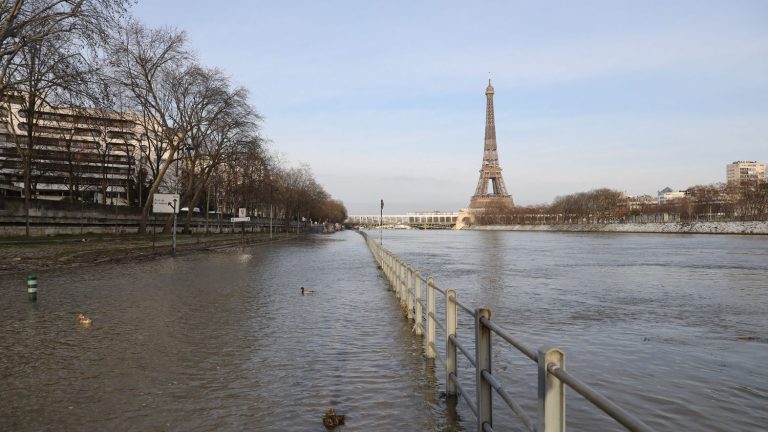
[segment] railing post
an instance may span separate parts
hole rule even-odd
[[[446,295],[446,311],[445,313],[446,319],[446,392],[447,396],[455,396],[457,393],[456,385],[451,379],[451,375],[456,376],[457,370],[457,348],[453,341],[449,338],[456,335],[457,313],[457,305],[450,300],[456,298],[456,290],[447,290]]]
[[[390,287],[394,292],[396,296],[397,294],[397,264],[396,259],[392,256],[390,256],[391,266],[391,283]]]
[[[412,321],[414,319],[413,308],[413,269],[410,263],[407,267],[407,299],[406,310],[407,308],[406,314],[407,318]]]
[[[563,382],[547,371],[549,366],[553,365],[565,369],[565,354],[560,350],[556,348],[545,349],[539,349],[538,354],[538,423],[537,432],[565,432],[565,387]]]
[[[398,258],[398,275],[397,292],[397,296],[399,300],[402,308],[404,304],[403,292],[404,290],[404,265],[402,261]]]
[[[426,319],[427,329],[426,333],[427,335],[426,341],[427,347],[426,351],[428,359],[434,359],[436,356],[435,342],[436,344],[436,326],[432,316],[436,316],[435,285],[434,277],[428,277],[427,282],[427,315]]]
[[[420,271],[416,270],[414,274],[415,284],[415,314],[414,318],[415,324],[415,331],[417,335],[423,335],[423,330],[422,326],[423,324],[423,313],[421,299],[422,299],[421,292],[421,276]]]
[[[401,306],[404,310],[406,306],[406,281],[407,269],[405,263],[402,261],[400,261],[400,268],[401,272],[400,273],[401,277],[400,284],[399,289],[400,287],[400,300]]]
[[[484,326],[481,321],[482,318],[489,320],[491,319],[491,310],[484,308],[479,308],[475,310],[475,341],[476,377],[476,396],[477,418],[477,430],[482,431],[485,423],[492,427],[492,388],[490,384],[483,376],[483,371],[491,372],[492,349],[491,346],[491,333],[490,329]]]
[[[388,281],[388,269],[387,256],[382,251],[381,253],[381,264],[384,275],[387,281]]]
[[[390,282],[389,267],[389,259],[388,255],[384,254],[383,253],[382,261],[382,265],[387,282],[388,283]]]

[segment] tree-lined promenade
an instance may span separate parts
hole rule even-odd
[[[3,165],[22,177],[28,236],[30,200],[37,196],[42,183],[57,181],[65,191],[63,198],[74,203],[96,195],[103,205],[118,187],[124,204],[142,207],[141,233],[145,232],[154,193],[180,193],[180,207],[226,213],[245,207],[250,215],[270,213],[286,223],[303,219],[339,222],[346,218],[346,209],[317,182],[308,165],[291,166],[267,148],[267,140],[261,133],[262,117],[250,102],[248,90],[235,84],[223,70],[200,63],[182,30],[148,27],[130,16],[128,0],[21,0],[0,2],[0,98],[6,139],[15,145],[17,158],[5,158]],[[92,171],[97,164],[100,181],[88,183],[84,166]],[[119,174],[114,165],[119,158],[128,167]],[[188,231],[192,214],[191,210],[182,222]],[[83,158],[98,155],[93,161],[83,162]],[[92,135],[84,142],[83,134]]]

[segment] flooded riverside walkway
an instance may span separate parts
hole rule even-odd
[[[38,303],[27,303],[23,275],[0,275],[0,431],[136,430],[193,431],[280,430],[325,431],[321,418],[329,406],[346,415],[346,430],[463,430],[438,397],[439,385],[424,363],[422,353],[395,300],[388,291],[362,239],[352,231],[216,252],[39,272]],[[82,311],[94,321],[90,329],[78,325],[76,317]],[[316,295],[301,297],[300,286],[317,291]]]

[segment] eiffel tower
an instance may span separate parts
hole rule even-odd
[[[495,124],[493,102],[494,89],[489,78],[489,83],[485,93],[487,98],[486,118],[484,152],[482,166],[480,170],[480,176],[474,196],[472,196],[469,206],[470,209],[510,208],[514,206],[512,198],[507,191],[501,174],[502,170],[499,161],[496,139]]]

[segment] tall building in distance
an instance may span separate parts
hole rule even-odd
[[[482,165],[480,171],[480,176],[475,193],[472,197],[469,206],[471,210],[499,208],[510,208],[514,206],[512,198],[508,193],[502,177],[502,169],[500,165],[496,139],[496,135],[493,100],[494,90],[490,80],[485,92],[487,100],[484,151]]]
[[[734,161],[734,162],[726,166],[726,177],[728,185],[756,184],[757,183],[766,181],[765,173],[766,171],[766,164],[753,161]]]

